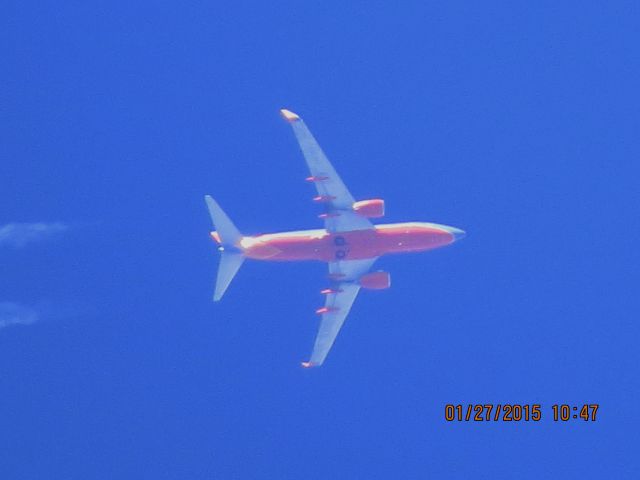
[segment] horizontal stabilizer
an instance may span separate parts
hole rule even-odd
[[[205,199],[212,221],[221,240],[221,243],[225,246],[238,246],[242,236],[239,231],[230,219],[215,200],[210,196],[206,194]]]
[[[222,297],[245,259],[245,257],[240,253],[230,253],[222,251],[217,276],[215,289],[213,299],[215,301],[219,301]]]

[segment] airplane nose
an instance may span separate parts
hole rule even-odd
[[[461,240],[462,239],[466,237],[467,233],[463,230],[455,228],[453,232],[455,241]]]
[[[454,239],[454,242],[462,239],[466,236],[466,232],[463,230],[453,227],[451,227],[447,226],[446,229],[449,233],[453,235]]]

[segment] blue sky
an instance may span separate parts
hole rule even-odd
[[[2,478],[307,479],[348,478],[638,478],[638,233],[639,14],[636,2],[432,2],[134,2],[73,2],[11,2],[3,8],[0,49],[2,57],[0,191],[0,469]],[[394,287],[384,292],[362,292],[325,366],[312,372],[298,367],[312,349],[325,274],[324,265],[246,262],[221,304],[210,303],[217,260],[203,194],[212,194],[244,233],[318,227],[304,163],[290,129],[276,114],[284,106],[302,115],[356,198],[385,198],[388,221],[429,221],[462,227],[469,237],[454,246],[426,254],[381,259],[377,266],[391,272]],[[542,403],[544,417],[540,423],[446,423],[445,403]],[[551,404],[601,404],[596,423],[552,421]]]

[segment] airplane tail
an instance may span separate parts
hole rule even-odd
[[[216,232],[212,232],[212,236],[217,240],[220,245],[221,256],[217,274],[216,284],[213,298],[214,302],[220,300],[238,271],[245,259],[240,244],[242,236],[237,228],[218,204],[211,196],[206,195],[205,200]],[[226,247],[230,251],[225,251]]]

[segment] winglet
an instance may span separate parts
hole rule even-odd
[[[291,123],[300,120],[300,117],[296,114],[286,109],[282,109],[281,108],[280,113],[285,120]]]
[[[305,368],[310,368],[315,366],[317,365],[309,361],[307,362],[301,362],[302,367]]]

